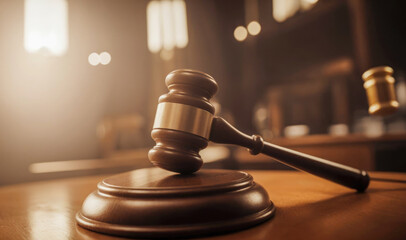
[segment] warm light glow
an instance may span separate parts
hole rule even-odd
[[[285,137],[291,138],[296,137],[304,136],[309,134],[310,130],[308,126],[306,125],[289,125],[291,126],[286,126],[284,129],[284,133]]]
[[[305,1],[309,3],[314,4],[318,2],[318,0],[303,0],[301,1]]]
[[[396,85],[396,94],[398,102],[401,107],[405,107],[406,105],[406,83],[400,79]],[[403,77],[398,77],[401,78]]]
[[[167,51],[173,50],[175,46],[178,48],[183,48],[187,46],[188,42],[187,17],[186,8],[184,0],[176,0],[172,1],[166,0],[162,1],[151,1],[147,6],[147,19],[148,41],[148,47],[151,52],[156,53],[163,49]]]
[[[273,16],[276,21],[281,22],[282,22],[291,17],[295,14],[300,10],[305,11],[310,9],[319,1],[317,0],[273,0]]]
[[[160,56],[162,60],[167,61],[171,60],[174,56],[174,52],[173,48],[172,50],[168,50],[164,49],[160,52]]]
[[[348,125],[344,124],[333,124],[335,125],[331,125],[328,130],[329,134],[333,136],[341,136],[348,135],[349,133],[349,129]]]
[[[301,0],[301,9],[306,11],[307,10],[311,9],[314,5],[315,4],[319,1],[317,0]]]
[[[152,1],[148,3],[147,8],[147,16],[148,46],[149,50],[154,53],[158,52],[162,47],[162,40],[160,22],[160,3],[157,1]]]
[[[172,2],[174,22],[175,37],[176,47],[181,48],[183,48],[187,46],[188,42],[187,19],[186,12],[186,6],[184,1],[182,0],[175,0]]]
[[[234,36],[237,41],[244,41],[247,37],[248,34],[246,28],[242,26],[238,26],[235,30],[234,32]]]
[[[102,54],[101,52],[99,56],[100,58],[100,62],[102,65],[106,65],[110,63],[111,59],[111,55],[107,52],[102,52]]]
[[[261,30],[261,26],[257,21],[253,21],[249,23],[247,27],[248,33],[254,36],[259,34]]]
[[[300,0],[273,0],[273,16],[276,21],[281,22],[285,21],[288,18],[294,15],[300,8]]]
[[[95,66],[99,64],[101,60],[99,55],[96,53],[91,53],[88,58],[89,63],[93,66]]]
[[[164,49],[168,50],[172,50],[173,49],[175,45],[174,30],[172,6],[172,2],[168,0],[163,0],[165,1],[161,1],[160,8],[161,6],[161,22],[163,37],[163,45]]]
[[[199,152],[202,158],[205,163],[218,161],[220,160],[227,159],[229,156],[230,158],[230,151],[227,147],[221,146],[211,146],[209,147],[208,147]]]
[[[24,17],[24,48],[31,53],[43,50],[47,51],[54,55],[62,55],[67,52],[68,44],[68,5],[66,0],[25,0]]]

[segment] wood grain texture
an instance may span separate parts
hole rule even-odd
[[[310,175],[298,172],[270,171],[249,171],[256,181],[264,187],[277,208],[276,214],[274,218],[258,226],[238,232],[214,236],[200,239],[348,239],[406,239],[406,185],[399,183],[391,183],[371,182],[370,188],[364,193],[358,194],[351,190]],[[81,228],[76,225],[75,216],[87,195],[96,189],[96,184],[107,176],[95,176],[7,186],[0,188],[0,239],[75,239],[84,240],[97,239],[101,240],[124,239],[96,233]],[[376,173],[372,172],[371,177],[394,178],[406,180],[406,174],[390,173]]]
[[[161,238],[180,238],[212,235],[215,234],[236,231],[257,225],[271,218],[275,212],[275,207],[269,199],[267,192],[258,183],[254,183],[251,175],[240,171],[217,169],[204,169],[194,174],[184,175],[171,172],[155,167],[135,170],[109,177],[98,184],[98,189],[87,197],[76,217],[78,225],[82,227],[96,232],[126,237],[163,239]]]

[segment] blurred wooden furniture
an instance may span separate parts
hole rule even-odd
[[[283,84],[275,85],[271,86],[267,92],[266,100],[267,109],[269,113],[268,126],[275,137],[279,137],[283,136],[283,129],[290,125],[305,124],[309,126],[312,134],[319,134],[325,132],[329,125],[342,123],[348,125],[350,117],[350,111],[348,91],[348,80],[350,75],[353,71],[354,65],[353,61],[349,58],[345,57],[341,57],[325,63],[313,66],[301,71],[295,72],[286,78]]]
[[[37,161],[28,161],[27,169],[21,169],[25,176],[23,181],[33,181],[62,178],[117,173],[147,167],[153,167],[147,158],[149,147],[144,135],[144,125],[142,116],[135,114],[128,115],[124,115],[104,118],[95,128],[99,142],[100,153],[95,152],[90,155],[86,155],[81,158],[74,158],[70,159],[62,156],[49,158],[45,162]]]
[[[131,154],[128,150],[124,150],[120,149],[120,145],[129,145],[129,142],[134,142],[134,139],[128,139],[123,143],[122,138],[131,137],[127,135],[137,135],[144,126],[144,121],[143,117],[137,114],[132,114],[130,115],[126,115],[111,117],[107,117],[103,119],[100,123],[97,128],[97,132],[100,144],[103,157],[110,158],[121,158]]]
[[[406,205],[406,185],[401,183],[390,183],[372,182],[366,193],[358,194],[351,190],[304,173],[288,171],[249,171],[257,182],[265,188],[277,208],[276,214],[274,218],[258,226],[241,231],[222,235],[207,237],[203,239],[298,239],[302,238],[325,239],[406,239]],[[14,185],[0,188],[0,239],[72,239],[87,240],[94,239],[103,240],[124,239],[112,236],[104,235],[89,231],[77,226],[74,217],[87,195],[96,189],[96,184],[107,176],[95,176]],[[406,174],[372,172],[371,177],[394,178],[406,180]]]
[[[102,120],[97,127],[97,134],[100,146],[102,158],[86,159],[80,159],[60,161],[44,162],[32,163],[29,167],[29,172],[36,174],[47,174],[51,177],[57,178],[59,174],[63,173],[67,177],[69,173],[85,171],[89,174],[89,171],[103,171],[100,173],[114,173],[118,171],[124,171],[135,168],[151,167],[152,166],[147,159],[149,148],[135,147],[136,138],[144,125],[143,117],[137,114],[131,114],[112,117],[107,117]],[[128,145],[124,148],[120,145]]]
[[[406,134],[389,134],[378,137],[369,137],[359,134],[352,134],[344,136],[315,135],[293,138],[278,138],[267,140],[271,143],[275,144],[305,153],[357,168],[366,170],[393,171],[406,171],[406,163],[405,159],[406,149]],[[257,169],[255,168],[266,169],[286,169],[286,167],[276,162],[264,155],[253,156],[243,149],[236,149],[235,156],[240,165],[240,168]],[[389,158],[384,156],[389,154],[391,155]]]
[[[50,178],[72,177],[68,173],[73,172],[77,173],[80,172],[90,174],[94,174],[94,170],[101,174],[106,174],[126,171],[132,169],[137,169],[141,168],[152,167],[152,163],[148,159],[148,152],[151,148],[135,148],[137,149],[122,150],[115,152],[109,157],[104,158],[58,161],[32,163],[29,167],[29,172],[36,174],[47,174]],[[221,145],[208,144],[210,145],[199,153],[204,160],[206,168],[222,168],[235,169],[236,162],[230,159],[231,152],[230,149]]]

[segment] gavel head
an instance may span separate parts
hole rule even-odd
[[[379,66],[370,69],[363,73],[362,77],[364,81],[364,87],[367,93],[368,100],[369,106],[369,113],[373,115],[378,115],[382,116],[389,115],[397,111],[399,104],[396,98],[394,86],[395,80],[392,76],[393,74],[393,69],[388,66]]]
[[[173,71],[166,77],[165,83],[169,90],[169,93],[163,95],[159,98],[157,110],[151,136],[157,144],[148,153],[149,160],[155,165],[167,170],[184,174],[189,174],[199,170],[203,163],[198,151],[207,147],[211,126],[215,108],[208,100],[216,93],[218,88],[217,84],[213,78],[207,74],[198,71],[182,69]]]

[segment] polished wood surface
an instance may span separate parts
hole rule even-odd
[[[232,233],[203,238],[202,239],[327,239],[406,239],[406,184],[396,183],[371,182],[370,186],[366,192],[359,194],[354,191],[304,173],[288,171],[249,171],[256,181],[264,187],[277,208],[274,218],[262,224],[246,230]],[[124,239],[88,231],[76,225],[75,215],[80,209],[85,197],[96,189],[96,184],[107,176],[87,177],[32,183],[0,187],[0,239],[77,239],[84,240],[97,239],[101,240]],[[406,174],[394,173],[378,173],[372,172],[371,177],[394,178],[406,180]]]
[[[194,174],[185,175],[171,172],[156,167],[135,170],[112,176],[105,179],[97,185],[97,189],[87,197],[76,217],[78,224],[82,227],[96,232],[126,237],[163,239],[161,238],[191,237],[235,231],[254,226],[267,220],[274,216],[275,207],[264,188],[259,183],[254,183],[251,175],[241,171],[218,169],[204,169]]]
[[[203,166],[203,161],[198,152],[207,147],[208,141],[207,136],[210,130],[210,125],[212,116],[215,112],[215,108],[209,101],[214,95],[218,88],[216,81],[209,75],[205,73],[188,69],[179,69],[173,71],[167,75],[165,82],[169,92],[159,97],[157,110],[153,128],[151,135],[156,144],[148,153],[149,160],[156,166],[171,171],[184,174],[189,174],[197,171]],[[174,104],[180,106],[179,109],[173,108],[167,112],[160,108],[160,104]]]
[[[218,143],[232,144],[248,148],[251,154],[254,155],[261,153],[270,157],[284,164],[299,170],[301,170],[353,189],[355,189],[360,192],[365,191],[369,184],[369,177],[367,172],[363,170],[357,169],[341,164],[324,159],[299,152],[264,141],[261,136],[257,135],[249,136],[241,132],[226,121],[220,117],[214,117],[211,130],[210,141]]]

